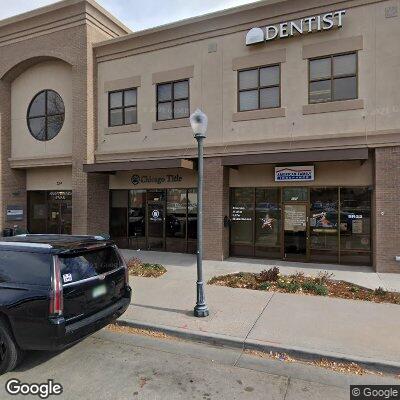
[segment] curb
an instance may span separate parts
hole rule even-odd
[[[208,344],[220,347],[235,348],[246,350],[254,350],[263,352],[284,353],[301,361],[311,361],[323,359],[339,363],[355,363],[371,371],[385,372],[391,374],[400,374],[400,362],[390,361],[347,355],[326,351],[322,351],[293,346],[277,345],[257,340],[249,339],[244,340],[236,337],[207,332],[190,331],[190,330],[156,324],[152,324],[128,319],[117,319],[116,324],[120,325],[148,331],[154,331],[185,340]]]

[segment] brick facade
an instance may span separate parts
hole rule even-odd
[[[400,202],[399,198],[400,176],[400,146],[395,147],[384,147],[375,149],[375,235],[375,240],[374,263],[375,267],[378,272],[400,272],[400,263],[395,260],[395,256],[400,256]]]
[[[22,228],[26,228],[26,175],[24,170],[13,170],[10,166],[9,159],[11,155],[11,91],[10,89],[11,83],[7,78],[0,80],[0,152],[1,156],[0,165],[0,208],[1,212],[0,225],[0,231],[2,232],[4,228],[16,225]],[[24,219],[21,221],[7,221],[6,214],[7,205],[14,205],[22,206],[24,210]]]

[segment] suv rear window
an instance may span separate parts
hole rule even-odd
[[[35,285],[40,285],[49,286],[52,262],[52,256],[49,254],[12,251],[4,250],[0,252],[0,283],[6,282],[9,283],[21,283]]]
[[[122,265],[120,258],[115,249],[111,247],[108,247],[104,249],[86,252],[71,256],[61,256],[60,258],[62,282],[65,284],[78,281],[96,276],[114,270]]]

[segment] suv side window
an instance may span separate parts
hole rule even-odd
[[[6,282],[9,283],[20,283],[34,285],[50,286],[50,281],[52,261],[52,256],[49,254],[24,252],[10,251],[0,251],[0,283]]]

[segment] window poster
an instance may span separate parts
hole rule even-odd
[[[352,233],[355,234],[362,234],[363,232],[363,221],[360,219],[356,220],[353,220],[352,223]]]

